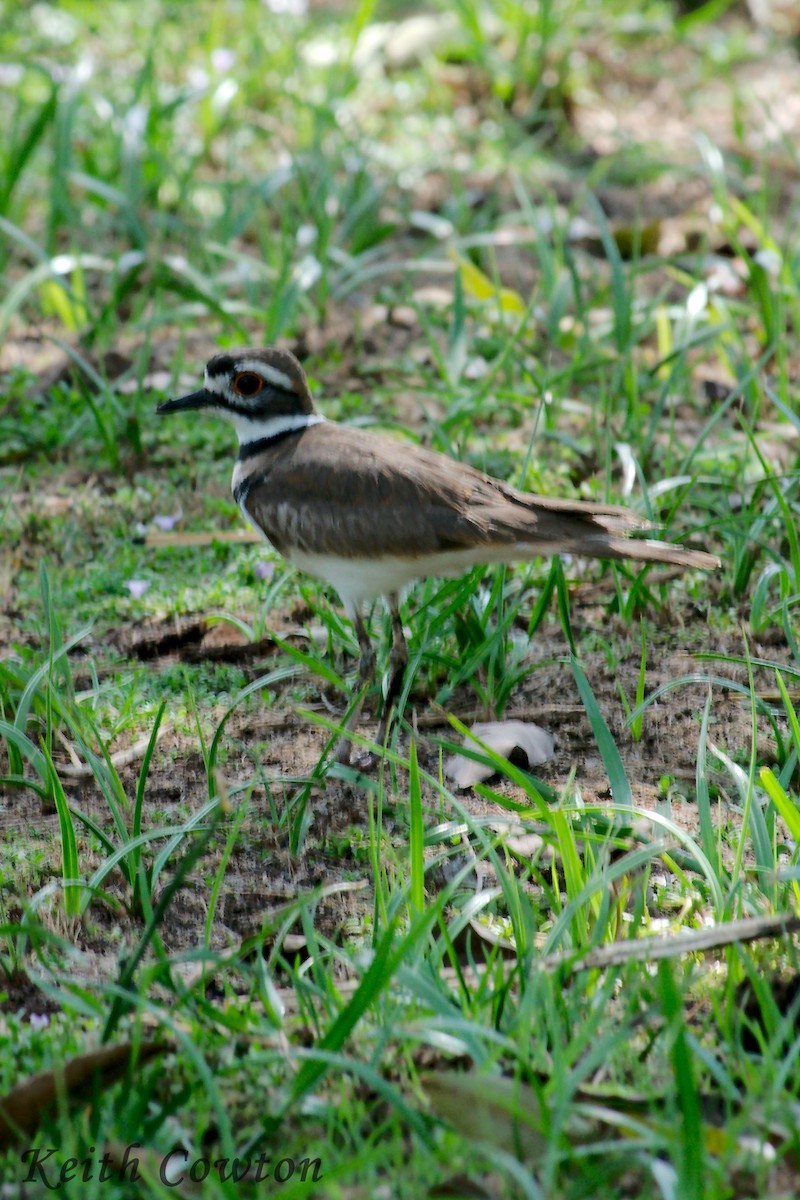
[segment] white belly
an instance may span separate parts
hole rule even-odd
[[[536,547],[521,546],[498,548],[482,547],[411,558],[387,557],[379,559],[363,559],[345,558],[294,551],[291,555],[291,561],[304,572],[324,579],[335,588],[348,612],[354,612],[361,603],[382,596],[401,593],[414,580],[430,576],[458,576],[478,563],[511,562],[536,557]]]

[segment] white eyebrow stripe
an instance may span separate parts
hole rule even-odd
[[[236,372],[252,372],[260,375],[276,387],[292,392],[297,390],[293,381],[287,374],[258,359],[243,359],[236,362],[235,366]]]

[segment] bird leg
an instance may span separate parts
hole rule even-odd
[[[395,593],[388,597],[392,628],[392,644],[389,661],[390,675],[376,741],[383,746],[392,712],[401,692],[408,659],[408,650],[399,609],[399,598]]]
[[[367,687],[374,677],[376,656],[365,624],[359,612],[355,610],[347,614],[351,617],[359,644],[360,652],[358,667],[357,688],[360,698],[353,709],[344,728],[344,732],[337,743],[335,754],[336,761],[343,764],[348,764],[350,760],[351,744],[351,734],[359,720]]]

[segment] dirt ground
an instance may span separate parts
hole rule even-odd
[[[366,838],[368,794],[360,784],[322,778],[313,785],[310,798],[311,823],[300,855],[291,855],[288,828],[274,825],[265,788],[257,783],[227,869],[213,928],[212,944],[219,949],[236,947],[290,900],[319,888],[330,889],[317,904],[316,929],[335,941],[360,928],[372,909],[371,868],[361,846]],[[626,726],[617,684],[630,696],[635,695],[641,649],[634,629],[611,617],[611,629],[630,650],[615,670],[599,651],[583,656],[584,668],[621,754],[637,807],[651,811],[664,796],[663,776],[670,777],[671,818],[689,833],[697,832],[697,809],[693,797],[700,718],[708,692],[707,684],[691,684],[667,692],[645,714],[642,740],[634,742]],[[530,647],[532,671],[515,694],[504,716],[538,723],[556,736],[556,751],[552,760],[536,768],[536,776],[559,793],[573,772],[584,803],[610,803],[612,798],[600,755],[568,664],[554,660],[566,653],[563,631],[552,621],[540,628]],[[313,771],[324,748],[326,731],[309,723],[284,701],[269,709],[253,707],[235,712],[226,729],[227,756],[222,773],[229,790],[253,778],[253,762],[247,747],[264,747],[258,755],[279,813]],[[162,622],[146,621],[118,631],[115,648],[159,671],[185,657],[236,658],[253,679],[271,668],[268,638],[256,646],[222,633],[198,614]],[[661,612],[661,625],[648,639],[647,694],[670,679],[695,673],[716,674],[746,684],[746,667],[698,663],[681,646],[740,655],[743,647],[740,636],[713,634],[696,604],[675,599]],[[167,717],[149,775],[145,823],[177,821],[206,802],[209,788],[196,739],[176,738]],[[119,941],[133,939],[140,926],[123,910],[96,901],[71,935],[80,950],[80,974],[107,978],[118,970]],[[196,946],[207,914],[209,883],[224,845],[224,827],[210,854],[172,902],[163,931],[166,951],[174,953]],[[745,697],[715,685],[709,738],[733,758],[749,755],[752,713]],[[30,792],[14,791],[0,813],[0,835],[22,832],[51,851],[58,839],[58,819]],[[437,776],[439,757],[435,736],[456,739],[444,718],[415,698],[406,718],[416,730],[421,769]],[[94,819],[108,822],[107,809],[91,778],[77,778],[65,754],[61,762],[70,801]],[[573,594],[574,630],[609,628],[609,619],[598,599],[599,584],[576,585]],[[408,842],[404,777],[398,774],[397,800],[386,802],[383,834],[400,847]],[[719,787],[720,818],[737,824],[735,789],[731,779],[710,760],[709,779]],[[492,818],[501,829],[509,816],[499,807],[467,790],[459,801],[474,815]],[[41,1012],[50,1003],[23,978],[10,999],[14,1006]],[[789,647],[751,642],[750,655],[781,662],[789,660]],[[431,787],[424,787],[428,826],[457,813],[442,813],[441,799]],[[134,793],[143,745],[119,771],[129,795]],[[450,708],[465,723],[485,717],[466,694]],[[769,729],[759,718],[759,756],[768,763],[775,756]],[[522,789],[494,779],[500,793],[524,803]],[[775,687],[771,672],[755,672],[761,695]],[[111,896],[125,897],[121,883],[112,875],[105,885]],[[100,864],[83,847],[86,874]],[[716,580],[708,580],[709,604],[717,587]],[[398,747],[405,754],[409,739],[403,734]],[[374,733],[375,724],[366,720],[361,729]]]

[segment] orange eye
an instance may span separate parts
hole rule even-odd
[[[245,371],[237,373],[232,382],[233,390],[239,395],[247,397],[253,396],[259,392],[264,386],[264,379],[258,374],[251,371]]]

